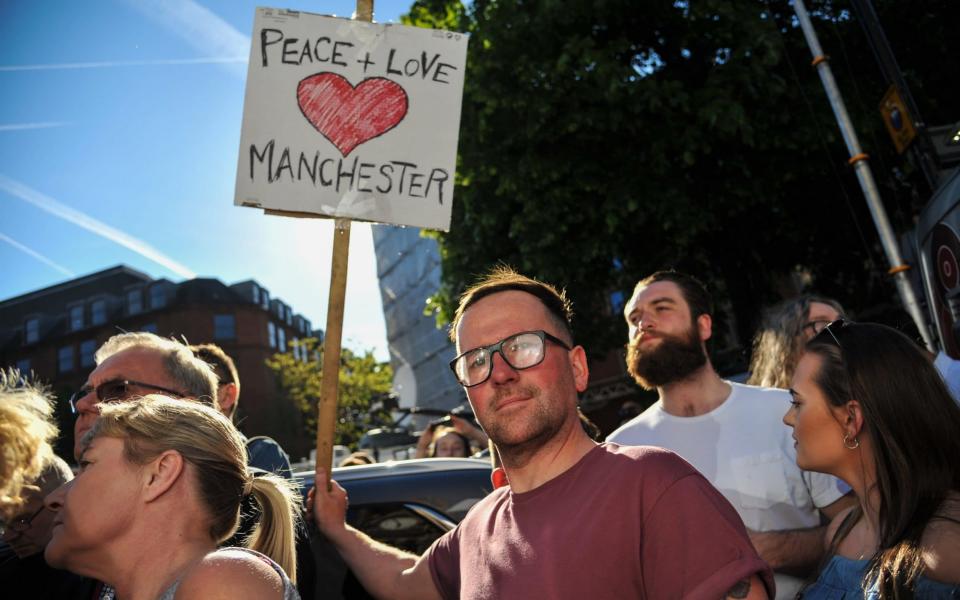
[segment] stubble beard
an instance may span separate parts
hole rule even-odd
[[[551,394],[544,394],[542,390],[536,387],[519,385],[497,390],[490,402],[490,407],[493,412],[504,397],[522,395],[527,406],[517,407],[527,412],[525,415],[514,415],[493,414],[483,426],[490,439],[495,444],[505,466],[516,468],[524,466],[536,453],[558,435],[562,428],[565,420],[564,412],[550,400]]]
[[[686,379],[706,364],[707,358],[701,343],[696,334],[696,329],[692,324],[686,335],[677,336],[666,334],[659,334],[660,342],[655,348],[647,350],[641,348],[642,337],[633,339],[628,345],[627,364],[629,373],[642,388],[649,390]]]

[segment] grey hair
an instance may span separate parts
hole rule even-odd
[[[129,332],[112,336],[95,353],[95,361],[98,366],[108,358],[123,351],[134,348],[152,350],[162,355],[162,363],[167,373],[187,396],[216,407],[217,397],[217,377],[207,363],[195,357],[187,345],[172,339],[166,339],[148,332]]]

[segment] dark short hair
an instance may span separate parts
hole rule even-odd
[[[521,291],[535,296],[544,306],[558,327],[572,340],[572,323],[573,313],[572,304],[566,295],[565,290],[560,290],[549,284],[520,274],[507,265],[501,265],[494,268],[461,295],[459,304],[450,328],[450,339],[456,342],[456,331],[465,311],[482,298],[505,291]]]
[[[713,302],[703,283],[693,276],[673,270],[662,270],[654,273],[640,280],[634,288],[634,296],[641,289],[657,282],[665,281],[674,283],[678,286],[685,301],[689,305],[693,320],[704,314],[713,315]]]
[[[218,346],[214,344],[200,344],[190,346],[190,349],[196,357],[208,364],[214,372],[217,377],[219,385],[230,383],[240,384],[238,373],[234,361]]]

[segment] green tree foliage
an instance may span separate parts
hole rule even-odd
[[[344,347],[341,352],[341,365],[339,373],[338,410],[335,443],[354,448],[365,431],[391,422],[389,412],[383,409],[383,400],[391,391],[393,373],[390,364],[377,362],[370,350],[360,355]],[[275,373],[281,393],[285,394],[302,413],[305,432],[309,439],[315,439],[317,422],[317,405],[320,397],[322,377],[322,347],[314,337],[299,341],[309,359],[305,362],[295,358],[292,352],[278,353],[269,358],[266,365]]]
[[[811,274],[817,288],[857,308],[896,301],[873,225],[805,43],[787,2],[718,0],[637,1],[633,0],[475,0],[467,9],[458,2],[421,0],[412,7],[406,23],[470,32],[451,233],[438,235],[443,267],[442,287],[429,304],[441,323],[449,319],[462,289],[498,261],[567,288],[576,305],[576,334],[594,355],[625,342],[621,316],[610,311],[610,293],[628,293],[637,279],[659,268],[674,267],[700,275],[728,308],[719,315],[741,343],[748,340],[762,307],[779,298],[798,272]],[[902,233],[929,194],[913,165],[895,155],[876,109],[887,85],[846,2],[809,0],[808,5],[879,182],[893,223]],[[928,121],[939,124],[960,118],[955,101],[960,84],[947,65],[960,49],[960,38],[952,31],[960,20],[960,4],[947,0],[906,2],[874,1],[909,80]]]

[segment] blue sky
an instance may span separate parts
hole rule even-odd
[[[253,278],[320,327],[325,325],[330,265],[332,220],[269,217],[254,209],[233,206],[248,52],[255,8],[260,5],[350,17],[355,1],[297,2],[272,5],[243,0],[6,0],[0,4],[0,244],[0,300],[119,264],[176,281],[194,276],[215,277],[227,283]],[[370,225],[354,222],[352,229],[343,345],[356,349],[374,349],[378,359],[388,358]],[[412,1],[375,1],[375,21],[397,21]]]

